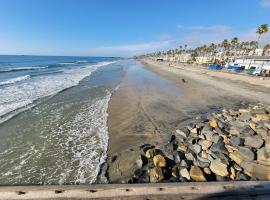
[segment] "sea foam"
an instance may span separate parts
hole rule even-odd
[[[84,78],[90,75],[94,71],[100,67],[114,63],[115,62],[101,62],[94,65],[87,66],[78,68],[66,69],[61,73],[56,74],[47,76],[37,76],[27,80],[18,82],[15,84],[7,85],[3,88],[0,88],[0,122],[4,122],[8,114],[17,110],[18,109],[28,106],[36,101],[36,100],[56,94],[63,90],[71,87],[76,85]]]
[[[36,70],[44,69],[48,68],[48,66],[45,66],[41,67],[16,67],[4,68],[0,68],[0,73],[13,72],[17,71],[21,71]]]
[[[24,75],[26,76],[22,76],[14,78],[13,78],[0,82],[0,86],[3,85],[13,84],[14,83],[25,80],[30,78],[30,75]]]

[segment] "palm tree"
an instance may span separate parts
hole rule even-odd
[[[233,52],[232,53],[235,58],[238,47],[239,43],[238,44],[239,40],[237,37],[234,37],[231,41],[231,47]]]
[[[263,49],[263,54],[264,56],[269,49],[270,51],[270,44],[266,44]]]
[[[216,59],[215,56],[213,57],[214,54],[215,55],[217,47],[217,45],[213,43],[212,42],[208,48],[209,50],[207,51],[209,51],[212,58],[210,59],[212,59],[212,63],[214,63]]]
[[[230,47],[230,44],[227,39],[224,39],[221,44],[222,47],[224,52],[223,55],[223,56],[227,56],[228,55],[228,51]]]
[[[263,34],[267,33],[269,30],[268,24],[263,24],[259,26],[256,33],[258,34],[258,38],[257,41],[259,45],[259,41],[262,35]]]
[[[246,42],[240,42],[239,45],[239,50],[240,56],[242,56],[244,51],[245,51]]]
[[[185,44],[184,46],[185,52],[187,48],[187,44]]]
[[[256,49],[257,47],[258,49],[258,41],[250,41],[249,45],[251,46],[249,47],[255,51]],[[255,53],[254,51],[253,53]]]

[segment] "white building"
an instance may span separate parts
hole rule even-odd
[[[242,67],[246,69],[249,69],[251,67],[262,67],[262,69],[269,70],[270,70],[270,56],[244,56],[246,57],[236,58],[234,64],[234,65]]]

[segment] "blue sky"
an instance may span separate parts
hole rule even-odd
[[[0,0],[0,54],[65,55],[104,56],[130,56],[147,52],[177,47],[181,44],[186,44],[190,47],[212,42],[218,42],[225,38],[236,36],[243,40],[256,39],[256,27],[264,22],[270,24],[270,0]],[[270,33],[262,37],[261,44],[270,43]]]

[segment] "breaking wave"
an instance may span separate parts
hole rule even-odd
[[[97,64],[79,68],[65,69],[64,68],[63,73],[59,73],[45,76],[38,76],[31,78],[31,81],[21,81],[14,84],[8,85],[0,90],[0,123],[4,121],[3,116],[7,117],[9,113],[15,114],[13,112],[20,108],[25,107],[35,102],[36,100],[56,94],[68,88],[72,87],[76,85],[84,78],[90,75],[94,71],[100,67],[114,63],[115,62],[101,62]]]
[[[13,78],[0,82],[0,86],[3,85],[13,84],[14,83],[25,80],[30,78],[30,75],[24,75],[26,76],[22,76],[14,78]]]
[[[48,68],[48,66],[45,66],[41,67],[21,67],[5,68],[0,68],[0,73],[12,72],[19,71],[24,71],[35,70],[44,69]]]

